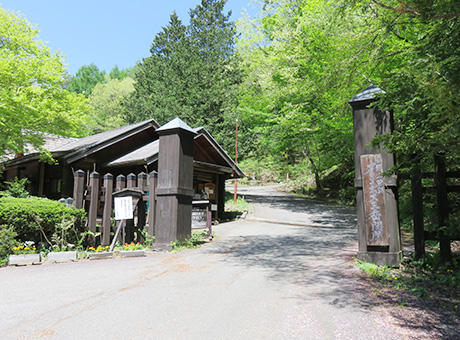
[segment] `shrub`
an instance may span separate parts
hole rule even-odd
[[[37,244],[45,242],[45,236],[49,241],[56,232],[56,228],[64,219],[69,220],[75,220],[74,228],[76,241],[82,231],[81,221],[85,214],[84,210],[68,208],[63,204],[56,201],[36,197],[22,198],[5,197],[0,199],[0,225],[4,224],[13,227],[14,232],[17,233],[17,240],[22,242],[29,241],[33,241]]]
[[[5,197],[9,197],[26,198],[29,194],[27,190],[26,191],[26,187],[28,183],[29,182],[27,178],[20,179],[20,181],[17,177],[11,182],[4,182],[8,185],[7,186],[6,190],[2,191],[0,191],[0,197],[4,196]]]
[[[8,260],[8,256],[14,252],[14,247],[16,247],[18,243],[16,240],[17,234],[12,226],[0,225],[0,266],[6,264]]]

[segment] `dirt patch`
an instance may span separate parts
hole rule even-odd
[[[389,287],[381,282],[372,280],[363,274],[361,274],[361,280],[367,283],[370,289],[370,293],[375,301],[384,308],[392,321],[392,323],[400,327],[404,333],[411,339],[460,339],[460,315],[459,313],[460,301],[450,298],[439,292],[433,292],[427,297],[416,296],[413,292]]]

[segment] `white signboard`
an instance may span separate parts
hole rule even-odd
[[[129,197],[115,197],[114,200],[115,220],[129,219],[133,219],[133,201],[131,196],[127,196]]]

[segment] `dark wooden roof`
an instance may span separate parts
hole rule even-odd
[[[66,140],[54,145],[49,144],[49,150],[54,158],[82,169],[92,169],[93,164],[103,168],[117,168],[151,164],[157,162],[159,150],[159,136],[157,130],[160,130],[158,123],[153,119],[133,124],[79,139]],[[163,131],[165,127],[185,129],[195,134],[194,141],[194,163],[196,168],[205,171],[223,173],[234,178],[244,177],[244,173],[215,140],[204,127],[195,128],[193,129],[187,126],[182,126],[180,119],[175,119],[163,126]],[[18,158],[12,159],[7,166],[12,166],[29,161],[38,160],[39,152],[35,151]]]

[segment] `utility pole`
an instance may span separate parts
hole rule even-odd
[[[238,144],[238,118],[236,118],[236,134],[235,151],[235,163],[237,164]],[[237,199],[237,180],[235,177],[234,182],[234,202],[236,205]]]

